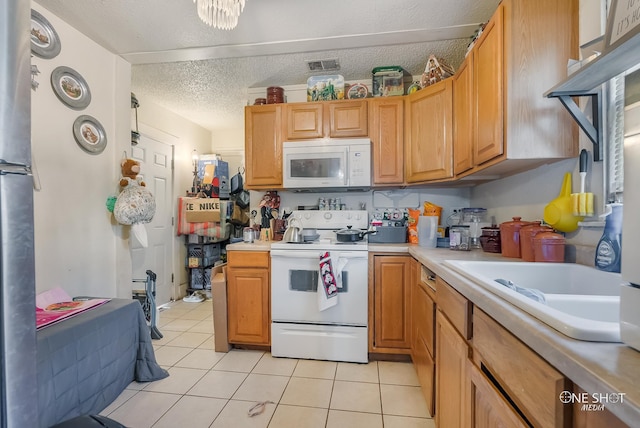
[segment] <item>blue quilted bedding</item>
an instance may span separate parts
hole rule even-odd
[[[44,428],[79,415],[97,414],[110,404],[132,381],[146,382],[166,378],[169,374],[156,363],[150,335],[141,306],[137,300],[114,299],[105,304],[37,332],[37,365],[39,425]]]

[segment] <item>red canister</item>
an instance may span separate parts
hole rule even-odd
[[[521,221],[521,217],[513,217],[513,221],[504,222],[500,224],[501,246],[503,257],[521,258],[520,243],[520,229],[529,222]]]
[[[534,255],[536,262],[564,262],[565,250],[565,239],[561,234],[552,232],[540,232],[533,237]]]
[[[520,240],[521,258],[525,261],[533,262],[535,259],[533,243],[533,239],[538,233],[545,232],[552,232],[553,230],[551,227],[542,225],[540,221],[536,221],[522,226],[520,230]]]

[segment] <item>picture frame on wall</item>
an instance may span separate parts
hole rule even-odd
[[[640,0],[611,0],[607,18],[607,22],[605,36],[605,52],[612,50],[634,37],[640,35],[640,19],[636,18],[640,15]]]

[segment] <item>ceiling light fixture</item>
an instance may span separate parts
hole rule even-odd
[[[206,24],[215,28],[226,30],[230,30],[236,27],[240,13],[243,11],[246,0],[195,0],[197,11],[200,18]]]

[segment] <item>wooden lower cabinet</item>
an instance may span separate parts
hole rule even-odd
[[[227,278],[228,337],[228,341],[233,344],[270,345],[270,285],[269,252],[241,251],[230,251],[228,255]]]
[[[467,366],[469,354],[469,346],[465,340],[439,309],[436,315],[436,403],[435,418],[437,427],[442,428],[469,427],[469,396],[470,384],[467,373]]]
[[[409,354],[411,345],[411,307],[410,303],[411,283],[411,265],[412,257],[407,255],[370,255],[369,267],[373,267],[373,272],[370,272],[370,309],[369,320],[370,330],[369,351],[378,353]]]
[[[525,428],[529,426],[526,423],[510,405],[501,394],[500,392],[491,382],[471,361],[468,361],[468,371],[471,384],[471,426],[477,428],[486,428],[505,427],[512,428]]]
[[[435,290],[431,290],[428,284],[423,283],[420,279],[421,264],[414,260],[411,267],[412,268],[411,317],[412,334],[411,355],[412,359],[430,415],[434,415],[435,411],[435,356],[434,352],[435,324]]]

